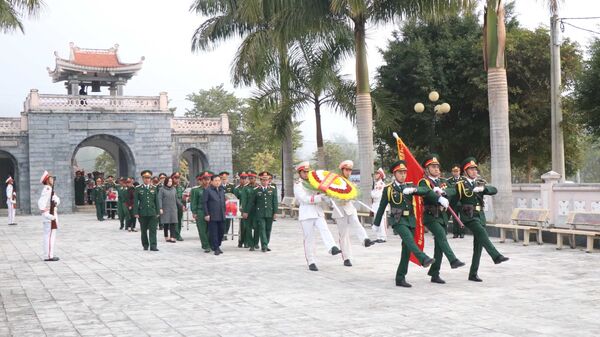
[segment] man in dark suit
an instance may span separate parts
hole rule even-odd
[[[219,255],[223,253],[220,247],[224,232],[225,210],[225,195],[224,191],[221,187],[221,178],[217,175],[213,175],[211,178],[211,186],[204,191],[203,196],[204,217],[208,224],[209,238],[211,247],[215,255]]]

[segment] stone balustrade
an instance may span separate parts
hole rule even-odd
[[[11,134],[9,135],[19,134],[21,130],[21,118],[0,118],[0,134],[7,135]]]
[[[36,89],[32,89],[24,104],[24,111],[29,112],[64,111],[87,111],[146,112],[168,112],[168,102],[167,93],[161,91],[160,96],[113,96],[91,95],[62,95],[40,94]]]
[[[178,117],[171,119],[171,127],[173,134],[187,134],[191,135],[196,134],[230,134],[227,114],[223,114],[220,118],[198,118]]]

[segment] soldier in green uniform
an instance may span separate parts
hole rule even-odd
[[[428,272],[432,283],[444,284],[445,282],[440,276],[440,270],[444,254],[449,261],[452,269],[454,269],[465,265],[454,254],[447,240],[448,213],[446,211],[448,204],[441,206],[438,201],[438,197],[452,198],[455,190],[451,189],[447,189],[448,185],[445,179],[440,177],[441,172],[437,154],[429,154],[422,163],[426,175],[419,181],[418,187],[428,189],[434,193],[423,199],[423,223],[427,227],[434,237],[434,257],[435,261]]]
[[[128,199],[128,194],[127,179],[122,176],[119,180],[120,185],[117,188],[117,211],[119,219],[120,225],[120,230],[124,229],[129,217],[129,212],[128,208],[125,204]]]
[[[228,194],[231,195],[233,194],[234,186],[233,184],[229,183],[228,179],[230,174],[226,171],[223,171],[218,174],[221,178],[221,184],[225,194],[227,200]],[[223,237],[223,241],[224,241],[228,240],[227,235],[231,226],[232,222],[233,219],[225,219],[225,228],[224,232],[225,234]]]
[[[391,165],[391,171],[394,177],[394,181],[383,189],[382,197],[373,224],[375,226],[379,226],[388,204],[390,205],[390,215],[388,223],[392,225],[393,232],[401,237],[402,241],[402,250],[400,262],[397,271],[395,280],[396,286],[407,287],[412,287],[405,279],[407,273],[410,254],[413,253],[423,267],[427,267],[434,263],[434,260],[421,251],[414,241],[414,235],[416,226],[415,207],[413,200],[413,194],[428,197],[436,197],[432,191],[423,187],[416,187],[411,183],[406,183],[407,168],[404,160],[398,160]]]
[[[243,212],[242,203],[241,198],[242,200],[242,192],[247,184],[247,172],[239,172],[239,183],[233,190],[234,195],[236,196],[239,201],[240,212],[244,213]],[[241,247],[247,248],[245,243],[246,231],[246,219],[241,218],[238,231],[238,248],[243,248]]]
[[[478,177],[477,163],[475,157],[468,157],[463,161],[462,166],[464,174],[464,179],[458,182],[455,186],[456,191],[455,196],[461,204],[460,218],[466,227],[473,233],[474,239],[472,261],[468,279],[475,282],[482,282],[478,275],[478,271],[482,249],[483,247],[492,258],[495,264],[499,264],[509,259],[498,252],[490,240],[485,227],[486,221],[485,214],[483,210],[484,205],[483,198],[484,195],[494,195],[498,192],[494,186],[488,185],[483,180]]]
[[[450,187],[454,187],[461,179],[461,168],[460,164],[453,164],[451,169],[452,177],[447,179],[447,183]],[[452,218],[453,222],[453,238],[464,238],[464,227],[459,226],[456,220]],[[460,214],[460,202],[456,198],[450,199],[450,205],[454,211],[458,214]]]
[[[143,183],[136,188],[134,196],[133,214],[140,221],[141,235],[141,241],[144,250],[158,251],[157,244],[157,226],[159,214],[158,189],[151,184],[152,171],[148,170],[145,170],[141,172]]]
[[[173,183],[174,187],[176,191],[176,196],[180,201],[182,206],[178,208],[178,222],[176,226],[176,241],[183,241],[183,238],[181,236],[182,221],[184,212],[187,210],[186,205],[183,199],[183,194],[185,190],[185,187],[181,181],[181,177],[179,172],[172,173]]]
[[[75,204],[78,205],[84,205],[84,196],[86,185],[85,181],[84,172],[83,170],[77,170],[76,172],[76,176],[74,180],[75,196]]]
[[[98,177],[96,180],[96,185],[92,192],[92,198],[95,205],[97,218],[100,221],[104,221],[105,206],[106,198],[106,191],[103,183],[102,178]]]
[[[204,171],[196,177],[197,179],[198,185],[193,188],[191,192],[191,203],[190,207],[194,218],[195,219],[200,241],[201,241],[201,246],[205,253],[210,253],[211,249],[209,240],[208,225],[204,217],[203,196],[203,191],[209,187],[212,174],[212,172]]]
[[[258,233],[261,245],[262,252],[270,251],[271,250],[268,246],[273,221],[275,218],[275,214],[278,210],[277,190],[270,183],[270,175],[266,170],[258,174],[261,182],[259,186],[255,187],[249,198],[248,207],[253,214],[254,218],[255,229]],[[250,250],[254,250],[253,246]]]
[[[255,218],[254,210],[250,206],[250,200],[252,199],[254,191],[256,187],[256,175],[257,177],[256,171],[250,170],[247,172],[248,176],[249,182],[246,186],[242,191],[242,200],[241,200],[243,212],[243,218],[246,219],[245,240],[246,245],[250,247],[250,251],[255,251],[253,250],[259,249],[258,240],[259,240],[258,233],[256,229]]]

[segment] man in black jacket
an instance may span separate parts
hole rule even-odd
[[[204,217],[208,224],[209,238],[211,247],[215,255],[219,255],[223,253],[220,247],[224,232],[225,208],[225,195],[224,191],[221,187],[221,178],[217,175],[213,175],[211,178],[211,186],[203,192],[203,197]]]

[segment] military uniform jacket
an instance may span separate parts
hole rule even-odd
[[[113,183],[106,182],[104,185],[104,189],[107,190],[110,188],[113,188],[111,189],[115,190],[117,186],[115,185],[117,184]]]
[[[277,191],[276,186],[270,185],[267,187],[257,186],[253,191],[249,205],[250,209],[253,210],[253,214],[257,217],[268,218],[272,218],[274,213],[278,212],[278,202]]]
[[[49,213],[51,204],[52,194],[52,187],[48,185],[44,185],[39,199],[38,200],[38,208],[42,214],[44,223],[48,223],[51,221],[46,217]],[[58,207],[60,204],[60,198],[54,192],[55,200],[54,215],[56,218],[58,224]]]
[[[387,185],[383,190],[381,200],[375,217],[374,224],[375,226],[379,226],[384,215],[386,207],[390,205],[390,212],[389,223],[393,225],[391,226],[402,225],[412,228],[416,227],[415,206],[415,202],[413,195],[423,196],[424,198],[431,197],[431,194],[436,194],[434,192],[426,187],[417,187],[417,191],[412,195],[405,195],[402,193],[405,187],[416,187],[411,183],[401,183],[395,182]]]
[[[494,195],[497,193],[497,189],[493,186],[489,185],[485,185],[483,192],[474,193],[473,190],[476,186],[474,182],[471,182],[467,179],[463,179],[455,185],[455,195],[453,201],[460,202],[461,204],[461,219],[466,220],[477,217],[481,220],[485,226],[486,221],[485,214],[483,210],[484,205],[483,198],[484,195]]]
[[[178,185],[175,187],[176,193],[176,197],[179,201],[178,208],[180,210],[182,210],[185,205],[185,204],[183,201],[183,194],[185,190],[184,186]]]
[[[142,184],[137,187],[134,194],[134,204],[133,211],[134,215],[145,216],[157,216],[159,213],[158,195],[158,191],[157,187],[150,185],[147,186]]]
[[[102,185],[98,185],[93,189],[92,193],[92,197],[95,203],[102,203],[106,201],[106,190],[104,186]]]
[[[306,188],[302,179],[299,179],[294,185],[294,194],[296,202],[299,204],[299,213],[298,220],[301,221],[309,219],[316,219],[324,216],[324,212],[320,205],[322,201],[322,195],[316,191]]]
[[[117,200],[119,204],[123,204],[127,201],[128,197],[128,187],[118,186],[117,189],[117,195],[118,200]]]
[[[254,191],[257,186],[248,184],[241,191],[241,201],[240,201],[243,214],[244,213],[248,213],[249,217],[254,215],[254,211],[251,207],[250,203],[253,196]]]
[[[195,186],[197,187],[192,188],[191,192],[190,201],[190,206],[192,213],[197,215],[199,214],[203,214],[204,212],[203,201],[203,196],[204,188],[200,186]]]

